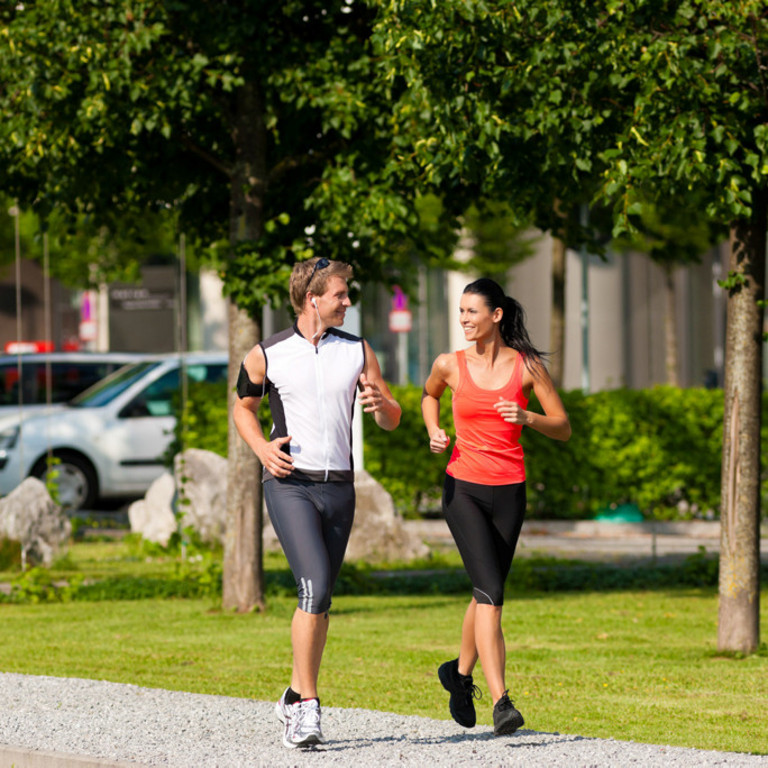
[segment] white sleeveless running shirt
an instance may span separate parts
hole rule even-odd
[[[269,439],[291,435],[288,451],[294,460],[294,470],[291,477],[317,482],[340,481],[352,482],[354,478],[352,450],[352,424],[357,383],[365,363],[363,339],[331,327],[324,333],[316,346],[308,341],[295,324],[260,343],[266,362],[266,370],[263,393],[268,395],[273,424]],[[264,479],[273,477],[265,470]]]

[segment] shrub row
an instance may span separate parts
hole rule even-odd
[[[522,442],[526,455],[529,517],[544,519],[588,519],[623,504],[637,505],[645,518],[665,520],[710,519],[719,517],[723,391],[657,387],[645,390],[618,389],[586,395],[578,391],[561,393],[574,432],[571,440],[565,443],[549,439],[532,430],[524,430]],[[438,456],[430,453],[420,410],[421,388],[413,385],[391,387],[403,410],[401,425],[394,434],[375,428],[369,415],[364,418],[364,467],[389,490],[401,514],[412,517],[438,512],[439,501],[448,453]],[[186,424],[186,446],[205,448],[226,456],[226,399],[224,389],[211,384],[192,386],[184,420],[178,420],[176,447],[180,445],[180,424]],[[441,400],[441,423],[451,435],[453,430],[449,396]],[[763,443],[768,437],[768,395],[763,402]],[[763,481],[763,510],[768,502],[768,482]],[[768,452],[763,453],[763,478],[767,475]],[[533,400],[529,408],[539,408]],[[263,423],[269,422],[264,410]]]
[[[701,550],[678,564],[669,564],[625,566],[606,563],[589,563],[542,558],[516,558],[506,590],[511,595],[529,595],[533,592],[602,591],[662,589],[686,587],[697,588],[716,588],[718,581],[718,558]],[[39,604],[59,602],[148,599],[153,598],[208,598],[217,604],[221,594],[221,570],[216,562],[199,571],[184,570],[171,577],[112,577],[88,584],[77,578],[66,584],[56,583],[45,569],[34,568],[13,580],[11,594],[0,593],[0,603]],[[337,586],[338,595],[373,595],[464,594],[472,589],[464,569],[451,569],[379,573],[362,564],[344,563]],[[289,570],[285,569],[266,573],[266,592],[268,596],[295,596],[295,584]],[[761,564],[761,580],[768,579],[768,565]]]

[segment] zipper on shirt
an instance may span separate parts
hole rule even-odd
[[[325,471],[325,481],[328,482],[329,472],[329,460],[330,454],[328,432],[328,422],[327,401],[325,393],[321,362],[319,355],[321,342],[316,346],[315,363],[315,373],[317,389],[317,408],[321,426],[321,431],[323,443]]]

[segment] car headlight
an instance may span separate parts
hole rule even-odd
[[[0,452],[4,452],[13,448],[14,448],[17,442],[20,430],[18,425],[6,429],[0,432]]]

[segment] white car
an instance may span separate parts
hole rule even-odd
[[[87,509],[99,498],[141,496],[164,469],[163,456],[172,440],[176,419],[173,406],[179,401],[181,359],[179,355],[163,355],[124,367],[92,386],[65,405],[53,407],[44,412],[16,414],[0,418],[0,496],[9,493],[27,476],[45,477],[51,455],[55,458],[59,503],[68,510]],[[227,353],[189,353],[183,357],[188,381],[227,381]]]
[[[41,411],[47,407],[49,389],[51,404],[65,403],[95,383],[124,365],[153,357],[147,354],[115,352],[100,353],[94,352],[52,352],[48,353],[26,353],[19,355],[0,355],[0,416],[27,411]]]

